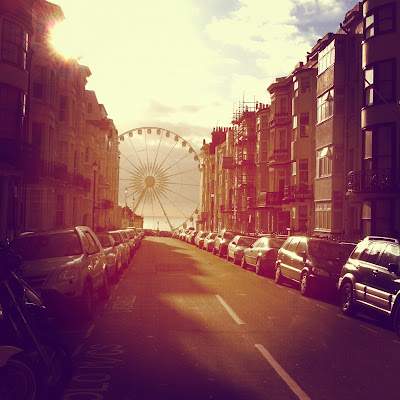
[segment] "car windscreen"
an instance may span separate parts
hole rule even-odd
[[[224,238],[230,240],[232,240],[237,234],[238,233],[225,232],[224,234]]]
[[[19,254],[25,260],[29,260],[62,257],[82,254],[82,248],[77,234],[73,232],[66,232],[64,233],[60,233],[36,236],[27,236],[16,239],[12,244],[13,250]]]

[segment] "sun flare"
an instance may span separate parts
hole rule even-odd
[[[51,28],[50,35],[50,42],[55,51],[62,56],[67,59],[76,59],[80,58],[78,51],[76,47],[76,42],[73,38],[75,33],[73,26],[66,21],[62,21],[57,23]]]

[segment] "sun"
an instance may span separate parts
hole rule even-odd
[[[76,28],[74,28],[69,22],[65,20],[56,23],[50,30],[50,37],[49,41],[54,50],[60,55],[66,59],[79,59],[78,50],[76,47],[76,40],[73,39],[76,33]]]

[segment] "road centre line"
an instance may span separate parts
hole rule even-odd
[[[220,302],[226,310],[231,316],[235,321],[237,324],[242,325],[246,323],[244,322],[243,322],[233,310],[223,299],[220,295],[216,295],[216,297]]]
[[[316,306],[321,308],[327,310],[328,308],[322,305],[317,303]]]
[[[311,400],[308,396],[276,361],[272,356],[265,348],[265,347],[260,344],[255,344],[255,346],[261,353],[274,369],[278,374],[282,378],[292,391],[294,393],[295,393],[300,400]]]
[[[346,320],[350,321],[350,318],[349,318],[342,314],[337,313],[336,315]]]

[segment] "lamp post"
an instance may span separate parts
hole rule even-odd
[[[127,195],[128,191],[126,187],[125,192],[125,205],[124,218],[126,221],[127,217]]]
[[[96,161],[94,161],[92,165],[93,167],[93,195],[92,214],[92,226],[93,232],[95,229],[95,216],[96,198],[96,174],[98,170],[98,165]]]

